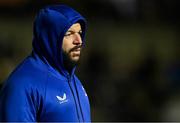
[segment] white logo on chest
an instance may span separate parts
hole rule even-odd
[[[66,96],[66,92],[65,94],[64,92],[63,97],[59,96],[56,96],[56,97],[58,100],[60,104],[67,102],[68,102],[68,100]]]

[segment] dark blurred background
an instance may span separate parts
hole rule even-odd
[[[180,0],[94,0],[45,0],[41,1],[35,0],[1,0],[0,3],[0,85],[2,86],[3,82],[12,71],[31,51],[32,27],[36,12],[41,8],[47,5],[59,3],[68,4],[78,11],[87,18],[88,24],[88,31],[86,37],[86,44],[79,68],[76,71],[79,77],[82,81],[86,89],[90,99],[92,112],[92,121],[180,121],[180,54],[179,50],[180,42],[180,13]]]

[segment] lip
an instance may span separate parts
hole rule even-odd
[[[80,50],[76,50],[72,51],[72,52],[76,54],[80,54]]]
[[[81,48],[76,48],[78,49],[74,49],[73,52],[77,52],[81,51]]]
[[[72,52],[73,57],[77,57],[78,56],[79,57],[81,53],[80,52],[80,51],[75,50],[73,51]]]

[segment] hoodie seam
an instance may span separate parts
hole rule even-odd
[[[41,115],[39,120],[41,120],[42,115],[45,115],[46,113],[46,107],[45,109],[46,99],[47,88],[48,78],[49,70],[47,68],[47,72],[44,73],[46,73],[45,80],[44,88],[43,97],[43,104],[42,102],[43,105],[42,110],[45,110],[41,112],[43,112]]]

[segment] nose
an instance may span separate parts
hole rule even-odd
[[[78,33],[74,33],[74,37],[73,44],[78,45],[82,44],[82,42],[81,35]]]

